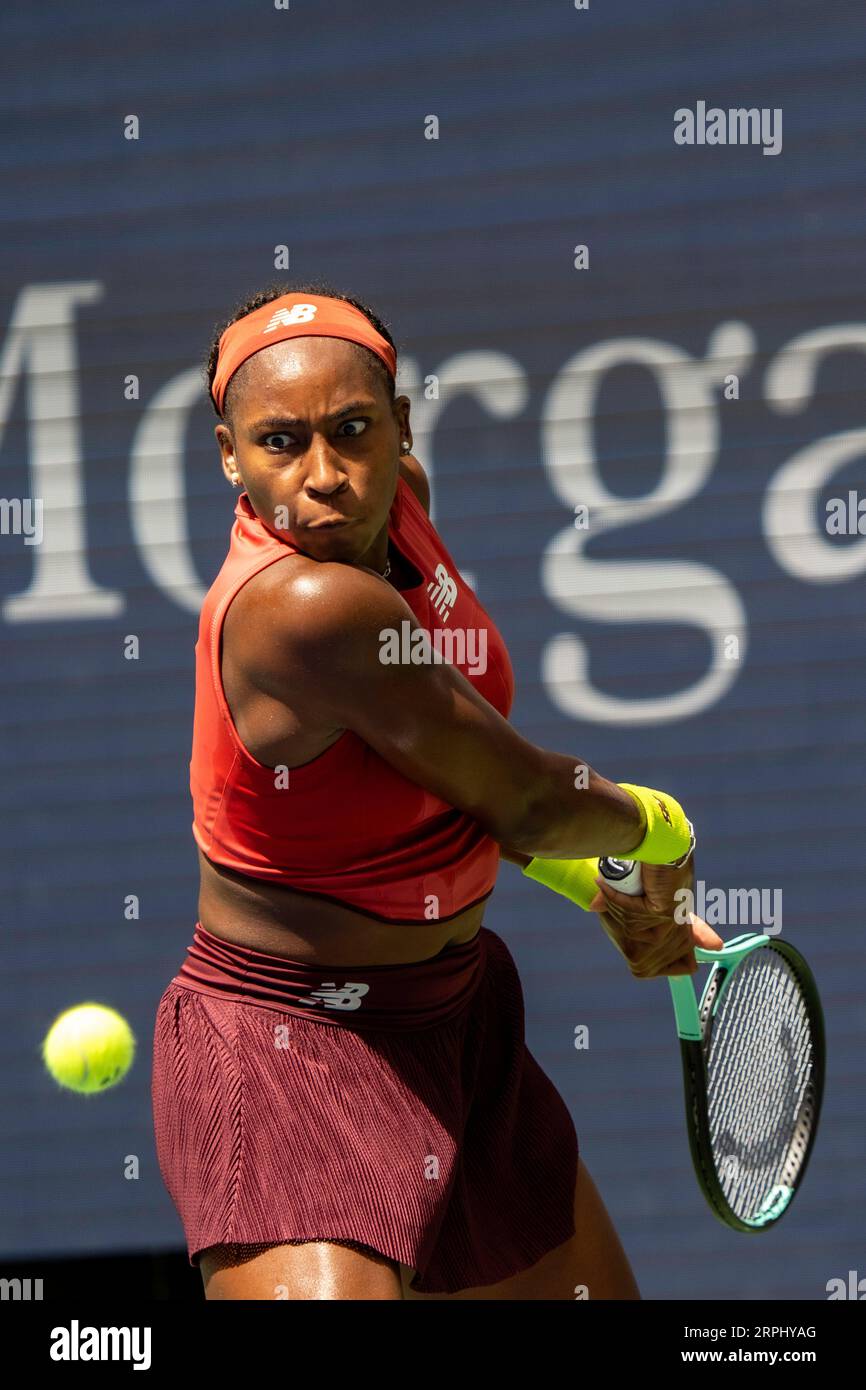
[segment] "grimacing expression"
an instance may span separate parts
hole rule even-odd
[[[385,525],[397,486],[400,440],[409,437],[409,397],[401,396],[392,402],[366,351],[349,340],[308,335],[276,343],[251,356],[231,379],[228,422],[215,427],[227,478],[237,472],[255,510],[262,520],[315,558],[353,563],[365,555]],[[339,519],[339,526],[318,524]]]

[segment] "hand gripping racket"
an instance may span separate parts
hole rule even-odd
[[[824,1019],[815,980],[803,956],[788,942],[750,932],[732,939],[720,951],[693,947],[697,962],[713,966],[698,1003],[691,976],[668,976],[683,1064],[687,1132],[698,1182],[714,1214],[729,1227],[742,1232],[759,1232],[775,1225],[788,1208],[803,1179],[817,1130],[824,1087],[825,1065]],[[642,892],[640,863],[610,857],[599,860],[599,873],[615,890],[635,896]]]

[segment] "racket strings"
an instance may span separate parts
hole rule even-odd
[[[798,1150],[795,1142],[801,1129],[812,1071],[813,1053],[809,1015],[797,978],[781,954],[765,947],[750,954],[733,973],[714,1018],[707,1056],[707,1091],[711,1149],[726,1201],[736,1215],[745,1221],[756,1218],[779,1185],[792,1185],[808,1129]]]

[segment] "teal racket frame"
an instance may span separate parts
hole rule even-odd
[[[817,987],[805,959],[790,943],[762,934],[750,933],[731,939],[719,951],[694,947],[696,961],[713,966],[698,1003],[692,975],[668,977],[673,1003],[683,1071],[687,1130],[693,1164],[701,1188],[713,1213],[729,1228],[745,1233],[760,1233],[775,1225],[789,1208],[805,1174],[817,1131],[824,1089],[826,1054],[824,1019]],[[780,953],[796,978],[808,1012],[812,1042],[812,1067],[781,1173],[788,1179],[773,1186],[766,1194],[755,1216],[745,1220],[734,1212],[729,1204],[712,1153],[707,1097],[707,1060],[714,1018],[737,967],[754,951],[766,949]]]

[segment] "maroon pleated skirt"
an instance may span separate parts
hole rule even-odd
[[[191,1265],[208,1246],[332,1240],[366,1246],[413,1269],[412,1290],[443,1293],[495,1283],[529,1267],[572,1236],[579,1140],[564,1100],[525,1046],[523,993],[514,960],[503,939],[483,926],[473,940],[419,964],[344,968],[314,966],[239,947],[196,926],[186,960],[159,1000],[154,1036],[152,1094],[156,1144],[161,1174],[181,1218]]]

